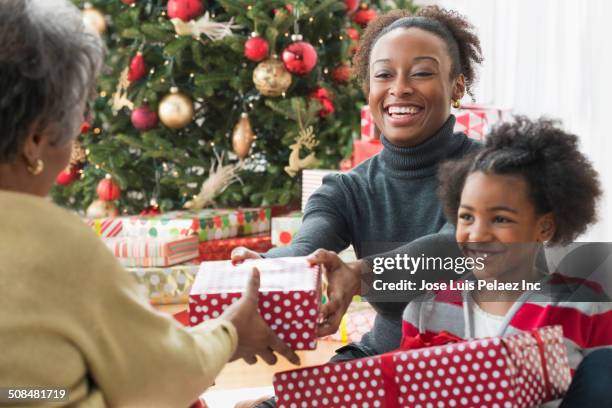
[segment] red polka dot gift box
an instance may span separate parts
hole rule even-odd
[[[531,407],[560,398],[568,388],[571,378],[567,354],[560,325],[506,337],[481,339],[410,350],[400,350],[382,355],[345,362],[335,363],[278,373],[273,380],[279,408],[315,407],[395,407],[489,407],[508,408]]]
[[[316,348],[316,323],[321,295],[321,279],[319,266],[310,266],[305,257],[295,257],[293,258],[282,258],[247,260],[243,264],[232,265],[231,261],[217,261],[203,262],[191,290],[189,298],[189,321],[192,326],[207,320],[219,317],[228,306],[239,299],[246,286],[254,266],[260,271],[260,282],[259,311],[262,317],[281,340],[294,350],[312,350]]]

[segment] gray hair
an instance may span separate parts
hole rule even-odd
[[[28,134],[34,131],[48,132],[52,143],[61,145],[69,142],[77,136],[79,126],[83,119],[84,102],[92,98],[95,91],[96,78],[104,60],[104,49],[98,34],[85,29],[80,11],[65,0],[1,0],[0,5],[0,162],[10,162],[16,159]]]

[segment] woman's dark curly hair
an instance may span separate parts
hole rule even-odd
[[[456,224],[461,195],[468,175],[477,172],[490,174],[522,176],[528,182],[530,198],[538,214],[552,212],[556,226],[556,231],[549,243],[564,244],[572,241],[596,220],[596,201],[602,194],[598,175],[591,163],[578,149],[578,139],[575,135],[565,132],[558,126],[558,122],[547,119],[530,120],[519,115],[513,122],[504,123],[495,128],[488,137],[484,149],[475,152],[459,160],[447,162],[440,166],[439,173],[440,184],[439,193],[448,220]]]
[[[446,44],[452,62],[451,71],[451,78],[455,78],[460,74],[464,74],[466,90],[472,96],[471,89],[476,79],[476,65],[483,61],[479,39],[474,32],[474,28],[463,16],[456,12],[435,6],[429,6],[421,9],[413,15],[407,10],[393,10],[378,17],[368,24],[360,42],[358,50],[353,59],[354,71],[365,93],[369,92],[369,65],[371,52],[375,44],[382,35],[399,28],[407,29],[413,27],[428,31],[440,37]]]

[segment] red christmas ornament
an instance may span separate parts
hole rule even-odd
[[[358,30],[352,27],[350,27],[346,29],[346,32],[349,38],[354,41],[358,41],[360,37]]]
[[[151,129],[156,127],[158,123],[158,115],[156,111],[152,111],[147,105],[143,105],[133,111],[131,115],[131,120],[134,127],[139,130],[143,131]]]
[[[170,19],[174,18],[178,18],[186,22],[187,22],[198,17],[203,13],[204,9],[203,5],[201,0],[169,0],[167,6],[167,14]]]
[[[145,77],[147,70],[144,59],[142,53],[138,52],[132,59],[129,66],[128,77],[128,81],[133,82],[139,80]]]
[[[282,60],[287,70],[292,73],[298,75],[305,75],[311,72],[317,62],[317,54],[315,49],[310,43],[303,41],[301,35],[295,35],[291,37],[295,42],[291,43],[282,53]]]
[[[57,175],[56,180],[56,184],[63,186],[68,186],[79,178],[80,174],[78,168],[74,166],[68,166]]]
[[[135,0],[121,0],[122,3],[127,5],[131,5],[135,3],[137,1]]]
[[[114,201],[119,199],[121,195],[121,191],[119,186],[115,183],[110,175],[108,175],[98,183],[96,190],[99,198],[104,201]]]
[[[88,121],[84,121],[81,125],[80,132],[81,134],[85,134],[89,132],[91,128],[91,124]]]
[[[347,9],[347,13],[351,14],[357,10],[359,6],[359,0],[344,0],[345,5]]]
[[[335,112],[335,108],[332,101],[329,99],[325,99],[321,100],[322,105],[322,109],[319,112],[319,116],[323,118],[324,117]]]
[[[286,3],[285,8],[289,13],[293,13],[293,5],[291,4],[287,4]],[[285,11],[281,9],[275,9],[277,8],[273,9],[273,14],[275,15],[280,12],[284,13]]]
[[[350,77],[350,69],[347,65],[343,64],[334,68],[332,72],[332,79],[337,83],[345,83],[349,81]]]
[[[335,108],[328,92],[325,88],[320,87],[314,91],[309,94],[309,98],[318,100],[321,104],[322,108],[319,112],[319,116],[323,118],[324,117],[335,112]]]
[[[320,100],[326,99],[330,99],[330,97],[329,93],[326,88],[320,87],[310,93],[309,96],[310,98]]]
[[[263,37],[259,36],[253,36],[246,41],[244,47],[244,54],[246,58],[252,61],[258,62],[264,59],[268,56],[269,50],[269,44]]]
[[[366,27],[370,21],[371,21],[377,17],[377,14],[375,10],[366,8],[363,8],[359,10],[353,15],[353,21],[362,26],[362,27]]]

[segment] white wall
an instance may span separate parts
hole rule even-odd
[[[564,127],[580,137],[583,151],[590,157],[601,176],[605,196],[599,208],[600,222],[589,230],[580,240],[587,241],[612,241],[612,126],[612,36],[612,1],[606,0],[575,1],[571,0],[428,0],[424,2],[454,9],[467,16],[479,32],[485,58],[476,92],[476,102],[511,107],[515,112],[534,117],[544,115],[562,120]]]

